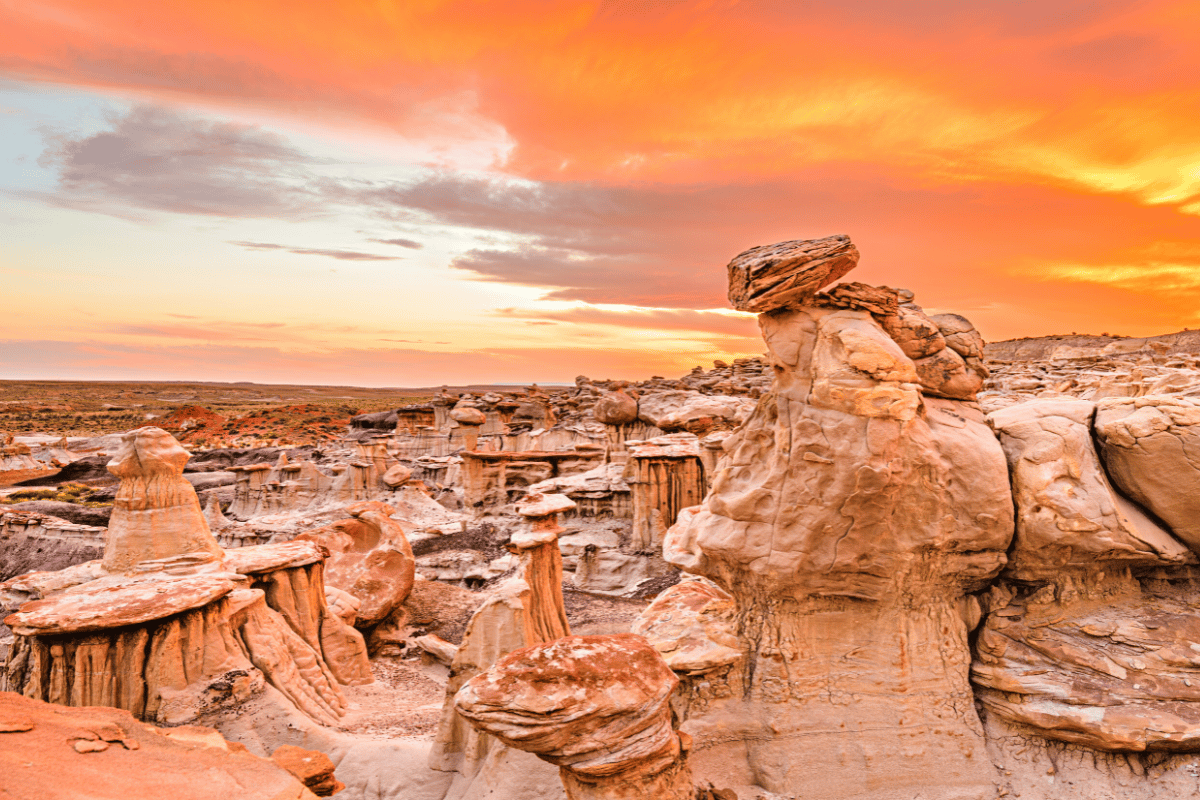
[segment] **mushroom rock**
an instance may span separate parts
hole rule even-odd
[[[484,412],[477,408],[462,405],[454,407],[450,412],[450,418],[461,425],[478,426],[485,424],[486,420],[486,416]]]
[[[1094,430],[1107,474],[1118,488],[1169,526],[1173,532],[1195,552],[1200,553],[1200,399],[1153,395],[1134,398],[1109,398],[1098,402],[1094,424]]]
[[[367,627],[378,624],[406,599],[412,588],[415,575],[415,558],[402,526],[391,518],[394,508],[380,502],[363,502],[348,507],[353,518],[295,536],[294,541],[312,541],[328,550],[330,555],[325,562],[325,582],[354,596],[359,602],[356,625]]]
[[[330,553],[311,541],[237,548],[225,553],[196,547],[211,538],[190,483],[177,481],[187,454],[159,429],[143,429],[124,436],[124,451],[114,462],[130,514],[107,542],[104,559],[52,573],[32,573],[3,583],[0,592],[6,606],[20,605],[5,621],[14,631],[14,640],[0,685],[25,695],[67,705],[113,705],[144,719],[179,725],[209,711],[240,703],[270,684],[299,710],[321,724],[335,725],[347,708],[339,684],[369,683],[372,679],[363,638],[326,605],[322,564]]]
[[[729,301],[736,310],[761,313],[808,304],[819,290],[847,274],[857,265],[859,254],[847,235],[837,235],[815,240],[799,240],[754,247],[736,256],[728,265]]]
[[[533,603],[528,611],[527,630],[534,641],[550,641],[570,634],[562,593],[562,558],[558,540],[563,529],[558,522],[558,514],[576,508],[576,503],[564,495],[548,494],[533,494],[528,496],[515,510],[529,522],[530,530],[513,533],[507,546],[509,550],[520,556],[522,564],[522,577],[530,585]]]
[[[570,800],[630,800],[652,796],[664,800],[692,800],[696,795],[682,737],[672,726],[669,699],[679,681],[655,649],[633,633],[607,636],[573,636],[515,651],[467,682],[455,697],[455,708],[473,724],[511,747],[530,752],[559,767],[562,781]]]
[[[183,477],[183,469],[191,455],[168,433],[156,427],[144,427],[122,435],[120,449],[108,465],[108,470],[121,480],[113,506],[103,564],[108,571],[129,571],[140,562],[185,554],[204,553],[217,560],[223,553],[208,526],[193,486]]]
[[[136,720],[128,711],[101,707],[67,708],[0,691],[0,795],[9,798],[36,798],[40,800],[123,800],[146,797],[149,793],[178,800],[310,800],[315,796],[288,771],[270,760],[252,755],[240,745],[226,741],[216,730],[195,726],[159,729]]]
[[[904,797],[981,798],[994,796],[993,778],[969,682],[968,623],[978,619],[978,605],[965,596],[984,587],[1002,569],[1013,529],[1013,508],[1005,456],[976,404],[925,395],[913,362],[868,311],[821,307],[788,308],[768,303],[759,319],[776,379],[745,424],[727,438],[710,493],[699,507],[682,513],[663,543],[665,560],[710,579],[734,599],[742,660],[724,674],[712,673],[709,687],[681,727],[696,738],[693,764],[775,792],[833,798]],[[778,270],[771,275],[777,286],[797,285],[807,279]],[[730,296],[746,296],[743,278]],[[843,253],[853,249],[848,240],[837,240]]]
[[[977,696],[988,713],[1042,737],[1083,744],[1105,751],[1200,751],[1200,623],[1194,614],[1194,553],[1112,488],[1095,450],[1092,426],[1095,404],[1084,400],[1045,400],[1012,406],[989,414],[1010,464],[1017,514],[1017,531],[1009,566],[987,597],[988,614],[978,635],[973,677]],[[1121,437],[1119,411],[1097,421],[1113,442]]]
[[[539,761],[508,748],[494,738],[471,727],[456,711],[453,699],[464,684],[508,654],[520,648],[570,635],[562,593],[562,564],[558,541],[558,513],[573,508],[575,503],[562,495],[528,495],[516,510],[530,522],[530,529],[513,534],[507,547],[522,558],[518,574],[502,582],[473,614],[450,666],[445,704],[428,762],[431,769],[459,774],[459,782],[468,786],[478,779],[489,783],[496,796],[541,798],[548,774]]]
[[[638,401],[627,394],[621,388],[615,391],[603,393],[596,401],[593,407],[592,412],[596,420],[606,425],[618,426],[630,424],[636,421],[638,417]]]

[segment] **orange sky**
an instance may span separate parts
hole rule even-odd
[[[964,312],[992,339],[1070,331],[1143,335],[1198,326],[1200,314],[1200,2],[849,0],[825,3],[662,0],[594,2],[349,2],[49,2],[0,0],[0,74],[19,95],[8,118],[41,138],[8,159],[26,173],[7,190],[24,205],[7,222],[16,230],[68,226],[96,272],[140,288],[146,281],[111,253],[145,250],[166,273],[207,270],[211,261],[171,253],[165,240],[190,241],[247,278],[241,288],[207,272],[186,309],[167,286],[132,303],[125,288],[90,325],[12,319],[0,334],[0,373],[5,353],[53,353],[15,371],[154,377],[304,380],[321,384],[340,354],[360,383],[433,383],[445,380],[570,380],[579,371],[634,377],[688,368],[699,359],[761,352],[752,322],[724,314],[724,263],[747,246],[848,232],[864,255],[852,279],[911,287],[926,308]],[[0,245],[0,266],[31,302],[57,270],[55,237]],[[260,324],[259,339],[200,359],[214,334],[166,327],[172,313],[227,331]],[[396,299],[390,318],[382,299],[336,294],[357,279]],[[92,99],[102,120],[72,131],[69,116]],[[313,266],[323,259],[339,270],[358,268],[336,285]],[[264,278],[263,267],[297,270],[284,282]],[[386,331],[397,316],[410,322],[397,336]],[[411,358],[381,343],[410,344]]]

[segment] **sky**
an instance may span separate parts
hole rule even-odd
[[[377,386],[544,382],[682,375],[695,366],[764,351],[755,319],[727,308],[725,264],[744,249],[777,241],[849,234],[863,256],[847,280],[912,289],[925,311],[963,313],[991,340],[1072,332],[1142,336],[1200,326],[1200,3],[1195,0],[595,0],[583,1],[392,0],[0,0],[0,378],[239,381]]]

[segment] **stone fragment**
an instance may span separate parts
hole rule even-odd
[[[916,307],[910,304],[903,304],[898,307],[897,315],[880,320],[882,327],[908,357],[915,360],[931,356],[946,348],[946,341],[937,324]]]
[[[475,426],[482,426],[486,421],[486,416],[484,412],[476,408],[464,406],[454,408],[450,412],[450,418],[462,425]]]
[[[734,309],[760,313],[801,306],[810,302],[819,290],[847,274],[857,265],[859,254],[847,235],[836,235],[821,239],[786,241],[752,248],[736,256],[728,265],[729,299]]]
[[[643,612],[633,626],[632,632],[642,636],[660,653],[673,671],[691,674],[698,674],[734,664],[744,657],[737,637],[735,619],[737,611],[733,597],[708,579],[693,577],[667,588]]]
[[[336,794],[345,788],[344,784],[337,780],[334,773],[336,767],[327,755],[319,751],[306,749],[292,745],[282,745],[271,754],[271,760],[294,776],[318,797],[327,797]]]
[[[968,369],[962,356],[951,348],[945,347],[933,354],[913,361],[917,371],[918,379],[923,391],[927,394],[958,400],[974,400],[983,386],[983,378],[976,372]]]
[[[659,654],[640,637],[630,634],[569,638],[517,650],[466,683],[455,697],[455,706],[471,723],[512,747],[531,752],[559,767],[570,800],[651,797],[667,800],[694,800],[695,790],[680,735],[673,729],[669,700],[678,681]]]

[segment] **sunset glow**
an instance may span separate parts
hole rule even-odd
[[[964,313],[988,339],[1075,332],[1147,335],[1200,326],[1200,6],[1189,0],[900,1],[636,0],[597,2],[430,0],[216,1],[0,0],[0,297],[0,377],[216,380],[405,386],[679,375],[699,363],[762,352],[754,319],[727,310],[724,266],[734,254],[757,244],[847,232],[863,254],[852,280],[911,288],[927,310]]]

